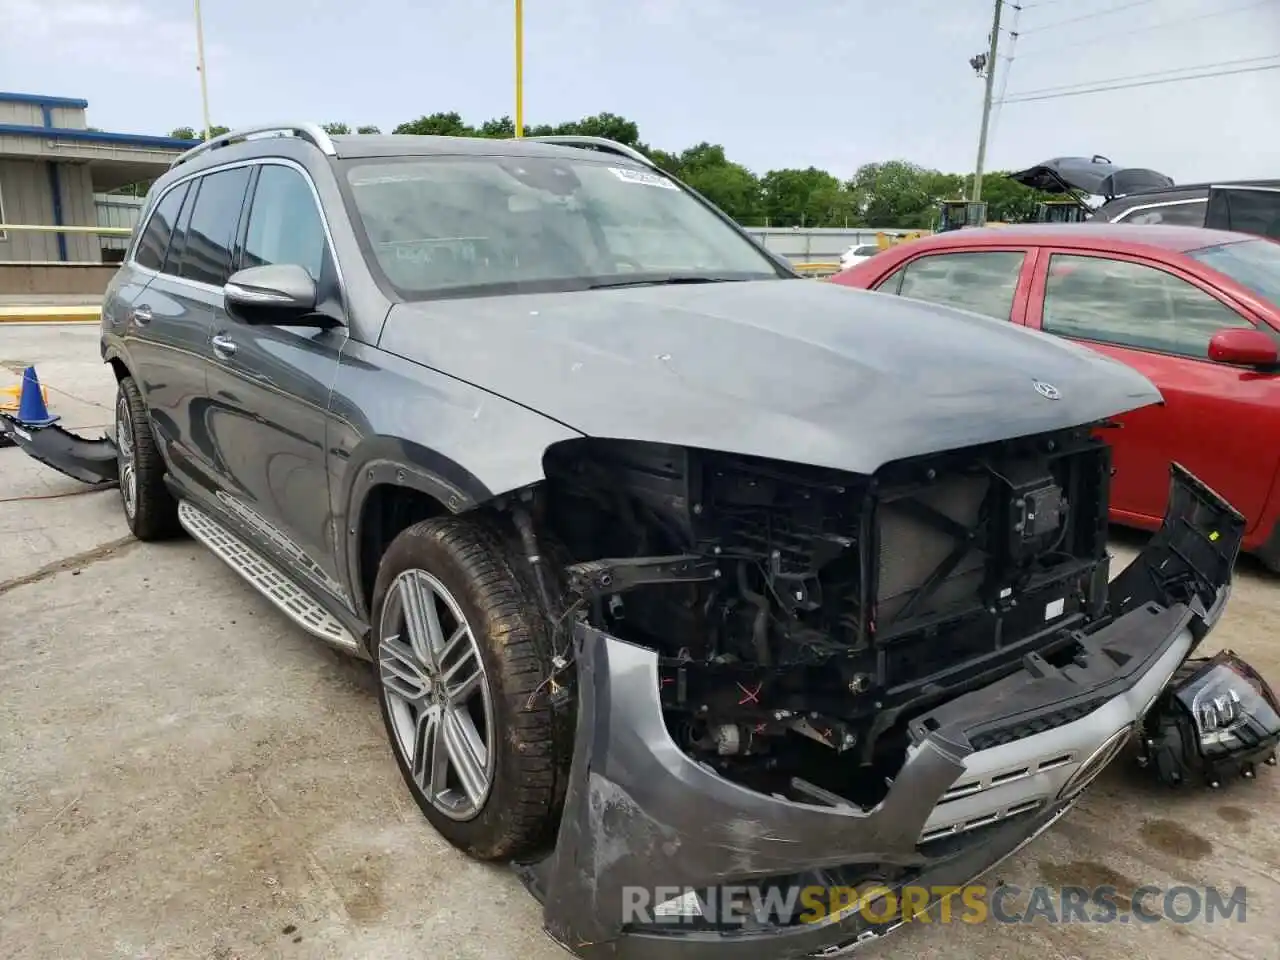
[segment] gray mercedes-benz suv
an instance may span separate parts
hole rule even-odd
[[[408,788],[433,827],[472,857],[518,863],[554,937],[581,956],[766,958],[839,955],[899,923],[851,909],[731,917],[716,907],[718,890],[958,886],[981,874],[1059,818],[1122,747],[1225,606],[1243,527],[1239,514],[1175,465],[1167,523],[1138,561],[1110,582],[1106,542],[1110,457],[1100,432],[1114,414],[1161,401],[1144,377],[1083,347],[973,314],[803,279],[710,204],[624,145],[582,137],[547,141],[329,135],[304,123],[218,136],[181,157],[152,189],[133,243],[103,303],[102,354],[118,376],[116,443],[122,500],[131,530],[144,541],[188,531],[311,634],[372,663],[391,747]]]

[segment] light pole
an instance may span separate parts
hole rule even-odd
[[[515,137],[523,137],[523,0],[515,0],[515,108],[514,127]]]
[[[203,132],[205,141],[209,140],[211,128],[209,111],[202,23],[200,0],[194,0],[198,70],[200,79],[203,115]]]

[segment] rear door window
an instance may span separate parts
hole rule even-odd
[[[133,259],[141,266],[156,271],[161,270],[171,241],[176,223],[182,207],[183,200],[188,191],[189,183],[184,183],[171,189],[160,199],[139,240]]]
[[[1019,278],[1026,255],[1024,251],[967,251],[963,252],[931,254],[913,260],[879,285],[878,290],[911,298],[967,310],[997,319],[1010,320]]]
[[[184,278],[216,286],[222,286],[231,274],[232,248],[251,170],[246,166],[213,172],[202,178],[191,215],[179,273]]]
[[[1154,224],[1196,226],[1204,227],[1207,208],[1207,199],[1204,200],[1182,201],[1147,208],[1136,207],[1122,215],[1116,222],[1131,224]]]
[[[1041,327],[1044,331],[1068,337],[1201,359],[1207,359],[1209,341],[1217,331],[1232,327],[1247,328],[1254,325],[1233,309],[1186,280],[1158,268],[1129,261],[1101,257],[1055,254],[1050,257]]]
[[[162,272],[174,276],[178,276],[193,208],[197,198],[199,180],[189,181],[187,192],[179,214],[162,268]]]

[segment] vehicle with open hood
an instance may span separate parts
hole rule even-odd
[[[557,940],[579,955],[660,959],[836,956],[897,926],[845,909],[807,918],[784,911],[737,924],[712,906],[720,889],[745,886],[960,885],[985,872],[1060,818],[1125,743],[1226,606],[1244,521],[1222,498],[1175,465],[1168,520],[1147,551],[1113,581],[1106,541],[1112,454],[1095,429],[1162,398],[1146,376],[1080,345],[959,310],[804,280],[710,204],[627,146],[591,138],[503,140],[329,135],[309,123],[216,136],[185,155],[151,189],[135,239],[104,300],[101,353],[120,381],[115,426],[122,503],[131,531],[146,541],[187,531],[313,635],[371,663],[391,750],[409,791],[436,831],[475,858],[517,863]]]
[[[1100,222],[1203,227],[1280,239],[1280,180],[1222,180],[1177,185],[1168,175],[1144,168],[1123,168],[1098,155],[1091,158],[1057,157],[1008,176],[1017,182],[1040,191],[1063,196],[1064,200],[1042,204],[1037,222],[1079,222],[1089,219]],[[1095,207],[1088,200],[1099,196],[1103,202]]]

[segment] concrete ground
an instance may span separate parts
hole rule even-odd
[[[189,541],[143,546],[128,538],[115,491],[90,492],[9,448],[0,450],[0,749],[0,958],[246,959],[261,958],[548,960],[565,955],[540,933],[539,909],[508,870],[472,864],[448,848],[421,818],[398,777],[382,730],[367,669],[309,640],[206,551]],[[1278,958],[1280,949],[1280,768],[1216,791],[1169,792],[1118,764],[1067,818],[991,877],[1009,884],[1247,887],[1247,922],[1029,926],[917,924],[857,956],[1029,960]],[[34,362],[65,425],[90,435],[110,422],[113,384],[97,360],[96,327],[0,327],[0,387],[17,382],[22,367]],[[1280,647],[1274,637],[1280,582],[1247,559],[1241,563],[1236,595],[1211,645],[1234,647],[1280,684]],[[1128,561],[1142,537],[1118,534],[1117,555]]]

